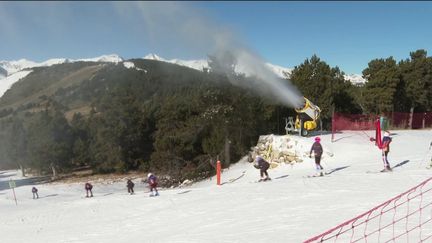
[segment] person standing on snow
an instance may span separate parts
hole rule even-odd
[[[131,179],[128,179],[127,181],[127,185],[128,193],[132,194],[130,195],[134,194],[134,189],[133,191],[134,185],[134,184]]]
[[[431,159],[430,163],[429,168],[432,168],[432,156]],[[432,146],[432,141],[430,144],[429,150],[430,150]]]
[[[38,193],[38,189],[36,187],[32,187],[33,200],[34,199],[38,199],[39,198]]]
[[[88,181],[86,184],[85,182],[86,197],[89,197],[89,191],[90,193],[90,197],[93,197],[92,188],[93,188],[92,183],[91,185]]]
[[[148,175],[147,179],[150,189],[150,194],[151,192],[150,196],[159,196],[159,194],[157,188],[157,177],[151,173],[148,173]]]
[[[385,131],[382,141],[382,154],[384,166],[383,172],[386,171],[392,171],[387,157],[390,150],[390,148],[389,146],[392,141],[392,140],[388,131]]]
[[[263,181],[270,180],[269,176],[267,172],[270,166],[270,163],[265,160],[265,159],[260,156],[257,156],[256,159],[255,163],[255,167],[258,169],[260,169],[260,175],[261,179],[258,181]],[[265,174],[265,178],[264,176]]]
[[[320,137],[316,137],[314,142],[311,148],[309,157],[311,158],[312,156],[312,151],[314,154],[315,160],[315,164],[317,172],[320,176],[322,176],[324,175],[323,170],[323,168],[320,163],[321,162],[321,158],[323,153],[323,149],[321,144],[320,143]]]

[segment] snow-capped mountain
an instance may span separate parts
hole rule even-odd
[[[77,62],[81,61],[86,62],[105,62],[116,63],[123,62],[123,58],[115,54],[109,55],[103,55],[98,57],[92,58],[76,59],[56,58],[45,61],[40,63],[32,61],[26,59],[22,59],[15,61],[0,61],[0,98],[12,85],[12,84],[27,76],[28,74],[32,72],[31,68],[38,67],[51,66],[53,65],[71,62]]]
[[[174,59],[168,60],[161,57],[155,54],[149,54],[142,58],[144,59],[161,61],[179,65],[187,67],[201,71],[205,70],[204,69],[209,67],[208,64],[207,60],[203,59],[193,60],[188,60]]]
[[[5,68],[0,67],[0,79],[1,79],[7,76],[8,72],[7,74],[7,70],[3,69]]]
[[[204,59],[192,60],[188,60],[174,59],[168,60],[161,57],[155,54],[149,54],[142,58],[147,59],[161,61],[175,64],[191,68],[202,71],[209,68],[208,62]],[[293,69],[280,66],[269,63],[266,63],[267,67],[276,74],[279,78],[289,78],[291,73]],[[348,75],[344,75],[345,79],[349,80],[352,83],[356,85],[365,84],[366,80],[362,78],[362,76],[358,74],[350,74]],[[237,68],[236,71],[241,72],[242,68]]]
[[[0,97],[3,96],[4,93],[16,82],[25,77],[30,73],[33,71],[31,70],[21,70],[23,71],[19,71],[5,77],[0,76]]]
[[[269,63],[266,63],[267,67],[275,73],[278,77],[283,78],[289,78],[291,73],[293,69],[289,68],[287,68],[280,66]]]
[[[112,54],[108,55],[103,55],[98,57],[92,58],[82,59],[70,60],[70,62],[76,62],[80,61],[89,62],[103,62],[116,63],[123,62],[124,60],[123,58],[116,54]]]
[[[122,62],[123,58],[115,54],[109,55],[103,55],[98,57],[92,58],[76,59],[56,58],[45,61],[40,63],[32,61],[26,59],[22,59],[15,61],[0,61],[0,76],[2,72],[2,69],[6,71],[8,76],[19,71],[36,67],[50,66],[70,62],[77,62],[81,61],[88,62],[110,62],[115,63]]]
[[[98,57],[78,59],[56,58],[41,62],[35,62],[30,60],[24,59],[13,61],[0,61],[0,96],[15,82],[23,78],[30,73],[32,68],[37,67],[50,66],[63,63],[84,61],[85,62],[102,62],[119,63],[123,62],[124,66],[128,68],[135,68],[132,62],[125,63],[123,58],[115,54],[103,55]],[[189,60],[175,59],[167,60],[155,54],[149,54],[142,58],[147,59],[161,61],[183,66],[202,71],[209,69],[208,61],[205,59]],[[275,65],[270,63],[266,63],[267,67],[276,74],[279,78],[289,78],[289,77],[293,69]],[[346,79],[357,85],[367,82],[358,74],[345,75]],[[241,67],[236,68],[236,72],[242,73]]]
[[[175,64],[188,67],[194,69],[201,71],[202,71],[209,68],[208,62],[206,59],[190,60],[173,59],[169,60],[163,58],[155,54],[149,54],[144,57],[144,59],[145,59],[161,61]],[[267,67],[271,70],[279,77],[284,78],[288,78],[290,73],[291,73],[292,69],[268,63],[266,63]],[[242,68],[239,68],[235,70],[238,72],[242,72]]]

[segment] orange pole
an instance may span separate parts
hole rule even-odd
[[[218,159],[216,167],[217,179],[217,185],[221,185],[221,163]]]

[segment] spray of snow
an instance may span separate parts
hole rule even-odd
[[[161,3],[151,2],[134,2],[133,4],[117,3],[118,12],[125,16],[137,14],[142,17],[144,29],[154,42],[184,50],[186,52],[199,52],[202,54],[210,54],[217,62],[224,63],[227,54],[233,58],[236,66],[234,71],[246,74],[255,78],[257,80],[253,84],[249,83],[234,83],[237,85],[249,88],[254,88],[256,92],[273,100],[275,99],[285,105],[293,107],[301,106],[303,100],[301,95],[298,90],[285,79],[281,79],[271,71],[260,56],[252,51],[236,34],[227,27],[213,21],[204,15],[206,11],[193,7],[190,3],[172,2],[165,2]],[[229,66],[225,73],[229,75],[231,70]]]

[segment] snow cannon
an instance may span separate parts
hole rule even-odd
[[[299,131],[299,135],[302,136],[306,136],[310,133],[309,132],[317,128],[317,123],[319,119],[321,126],[321,121],[319,118],[320,116],[321,110],[318,106],[314,105],[311,101],[304,97],[304,102],[302,106],[294,109],[298,113],[296,119],[295,124],[295,128]]]

